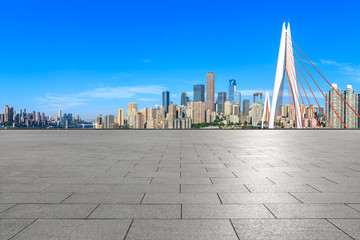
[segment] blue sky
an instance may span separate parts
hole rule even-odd
[[[173,103],[179,103],[181,92],[192,92],[193,84],[205,84],[207,72],[212,71],[215,75],[216,92],[227,91],[228,80],[232,78],[237,79],[237,89],[243,92],[243,98],[251,98],[250,95],[255,89],[272,90],[274,78],[282,24],[285,20],[291,23],[292,37],[294,41],[309,57],[331,82],[336,82],[343,89],[350,83],[360,93],[359,3],[354,1],[243,1],[68,1],[2,1],[0,8],[0,77],[1,85],[0,104],[1,110],[5,104],[13,106],[17,111],[20,107],[52,114],[60,110],[77,114],[86,119],[92,119],[99,114],[115,114],[117,108],[126,108],[126,104],[132,101],[138,102],[140,108],[161,104],[161,91],[165,89],[170,91]],[[323,90],[330,90],[324,81],[321,85]]]

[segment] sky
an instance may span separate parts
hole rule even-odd
[[[228,91],[228,79],[237,79],[237,90],[242,91],[242,99],[251,98],[252,93],[258,89],[271,92],[273,87],[282,23],[290,21],[292,39],[331,83],[336,83],[343,91],[349,84],[360,93],[360,49],[359,45],[360,5],[357,1],[202,1],[99,1],[85,0],[23,1],[14,0],[0,2],[0,113],[5,105],[13,106],[17,110],[26,108],[28,112],[35,110],[51,115],[60,110],[77,114],[84,119],[93,119],[98,115],[116,114],[116,109],[125,108],[130,101],[138,102],[140,108],[161,105],[161,91],[170,90],[170,100],[176,104],[180,103],[181,92],[188,92],[192,100],[193,84],[206,84],[206,74],[212,71],[215,75],[215,92]],[[319,78],[321,89],[329,91],[329,86]],[[320,97],[321,105],[326,101]]]

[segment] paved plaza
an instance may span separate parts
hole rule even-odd
[[[305,131],[214,130],[152,131],[128,130],[116,131],[77,130],[16,130],[0,132],[0,239],[32,240],[63,239],[80,240],[117,239],[136,240],[191,239],[195,240],[278,239],[360,239],[360,131]]]

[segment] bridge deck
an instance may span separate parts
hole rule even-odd
[[[79,130],[75,131],[0,131],[0,239],[84,239],[226,239],[343,239],[360,238],[360,131],[117,131],[104,131]]]

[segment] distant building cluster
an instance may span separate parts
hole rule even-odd
[[[360,128],[359,118],[345,102],[346,101],[358,114],[360,109],[360,94],[356,94],[355,90],[351,87],[353,86],[348,84],[346,90],[342,92],[340,88],[336,84],[332,84],[332,87],[330,91],[326,93],[326,97],[330,100],[325,102],[325,114],[327,118],[325,122],[326,127],[332,125],[332,128],[344,128],[344,124],[349,128]],[[336,92],[340,93],[340,97]],[[342,121],[338,118],[341,117]]]
[[[34,111],[28,113],[25,109],[20,109],[19,112],[16,112],[13,107],[6,105],[3,114],[0,114],[0,127],[36,128],[60,128],[79,127],[75,124],[81,122],[79,115],[73,116],[73,113],[65,113],[62,115],[60,110],[57,115],[50,116],[46,116],[45,113],[42,113]]]
[[[325,93],[326,98],[325,101],[325,109],[314,105],[306,106],[305,104],[301,104],[301,113],[304,120],[304,126],[314,128],[322,127],[333,128],[345,128],[344,123],[349,128],[360,128],[360,122],[358,117],[353,111],[354,109],[358,114],[360,111],[360,94],[357,94],[351,85],[347,85],[346,90],[342,92],[340,88],[336,84],[332,84],[330,91]],[[275,124],[279,122],[282,128],[293,128],[295,125],[295,110],[293,104],[289,103],[281,106]],[[353,109],[353,110],[346,104],[346,101]]]
[[[6,106],[4,113],[0,115],[0,127],[28,127],[51,128],[82,128],[115,129],[123,128],[138,129],[186,129],[195,128],[238,127],[259,127],[263,120],[264,105],[263,100],[263,93],[259,90],[253,93],[252,104],[249,99],[241,100],[241,94],[236,88],[237,84],[235,79],[229,79],[228,92],[218,92],[215,99],[215,75],[210,71],[206,76],[206,85],[198,84],[193,86],[193,99],[191,100],[186,92],[182,92],[179,106],[171,101],[169,91],[162,91],[162,106],[158,105],[148,108],[139,109],[136,102],[129,103],[126,110],[121,108],[117,109],[117,115],[100,115],[92,122],[83,122],[77,114],[74,118],[72,113],[62,114],[60,110],[57,115],[46,117],[45,113],[35,112],[27,113],[25,108],[17,113],[12,107]],[[326,93],[325,109],[314,105],[307,106],[303,103],[300,107],[304,126],[314,128],[323,127],[344,128],[343,122],[350,128],[360,128],[360,122],[357,115],[346,105],[345,100],[356,112],[360,111],[360,97],[349,84],[344,92],[334,83],[331,90]],[[277,128],[296,128],[294,106],[291,102],[281,106],[276,114],[275,123]],[[337,94],[335,90],[342,94]]]
[[[128,103],[126,111],[120,108],[117,112],[117,116],[111,115],[102,116],[100,115],[96,118],[95,127],[99,129],[115,129],[120,128],[143,129],[188,129],[194,126],[205,123],[209,126],[216,121],[224,126],[231,124],[257,126],[261,121],[263,108],[261,92],[254,93],[254,101],[251,105],[249,99],[243,100],[243,107],[241,110],[241,96],[240,92],[236,90],[236,79],[229,79],[229,92],[218,92],[217,97],[215,102],[215,75],[210,71],[206,76],[206,86],[202,84],[193,85],[193,100],[190,100],[186,92],[182,92],[179,106],[170,100],[170,92],[166,91],[162,92],[162,106],[156,105],[150,108],[144,108],[139,110],[136,102]]]

